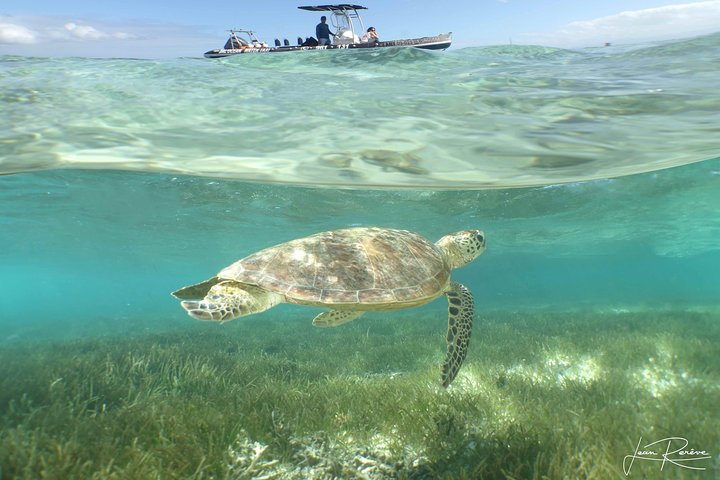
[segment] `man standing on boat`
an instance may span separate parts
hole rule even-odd
[[[316,27],[316,35],[319,45],[331,45],[331,34],[329,25],[326,22],[327,20],[326,16],[321,16],[321,21]]]

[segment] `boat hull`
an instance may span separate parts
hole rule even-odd
[[[264,53],[275,53],[301,51],[324,50],[365,49],[369,49],[395,47],[411,47],[432,50],[446,50],[451,44],[451,34],[441,34],[436,36],[376,42],[377,43],[357,43],[342,45],[302,46],[256,47],[249,47],[238,49],[215,49],[204,53],[205,58],[218,58],[241,54]]]

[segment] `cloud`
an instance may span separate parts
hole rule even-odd
[[[129,40],[139,38],[138,36],[130,33],[120,32],[107,33],[89,25],[79,25],[73,22],[64,23],[64,32],[58,34],[58,31],[54,32],[55,37],[62,37],[80,40],[91,40],[112,39]]]
[[[73,22],[69,22],[64,25],[65,32],[75,39],[84,40],[115,39],[127,40],[139,38],[138,36],[130,33],[122,32],[107,33],[97,29],[89,25],[79,25]]]
[[[79,39],[87,39],[94,40],[102,38],[107,38],[108,35],[95,29],[94,27],[86,25],[78,25],[72,22],[69,22],[64,25],[65,30],[73,37]]]
[[[9,23],[0,23],[0,44],[31,44],[35,42],[36,36],[33,31],[23,26]]]
[[[538,39],[540,43],[551,45],[586,45],[601,44],[607,41],[629,43],[656,40],[661,40],[706,34],[720,30],[720,0],[671,5],[635,11],[625,11],[617,14],[586,21],[572,22],[557,32],[550,34],[529,35],[530,38]]]
[[[216,44],[225,40],[214,35],[204,33],[201,28],[191,28],[183,26],[137,22],[127,23],[108,22],[96,19],[71,19],[66,17],[38,15],[30,16],[0,16],[0,43],[3,54],[34,56],[130,57],[135,58],[190,56],[196,56],[200,52],[207,50],[208,45]]]
[[[88,42],[106,40],[133,40],[141,37],[136,34],[117,30],[112,26],[96,27],[83,22],[66,21],[53,17],[0,17],[0,44],[13,45],[38,45],[49,42],[67,41]]]

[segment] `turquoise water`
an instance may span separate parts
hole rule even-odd
[[[2,176],[0,200],[3,227],[0,236],[0,270],[5,300],[0,305],[0,313],[6,338],[40,325],[58,334],[68,334],[65,324],[78,325],[77,335],[101,321],[104,328],[126,330],[128,320],[143,318],[143,328],[181,324],[189,320],[168,292],[209,277],[235,260],[264,247],[322,230],[359,225],[376,225],[411,229],[434,239],[464,228],[482,228],[487,234],[488,251],[470,265],[456,272],[455,278],[473,287],[481,309],[556,308],[638,309],[648,307],[717,308],[720,295],[720,160],[715,159],[682,167],[609,180],[522,189],[467,191],[380,191],[324,189],[258,184],[163,174],[61,170]],[[311,316],[301,308],[288,306],[284,313]],[[434,311],[442,312],[442,307],[433,303]]]
[[[611,314],[664,310],[720,316],[720,91],[717,87],[720,35],[668,43],[576,51],[520,46],[458,49],[440,53],[408,50],[241,56],[214,61],[192,58],[158,60],[0,57],[0,318],[0,348],[46,339],[53,341],[174,331],[192,323],[169,292],[211,276],[223,267],[258,249],[319,231],[358,225],[374,225],[415,230],[433,240],[458,229],[479,228],[487,233],[487,252],[453,276],[474,291],[479,313],[590,311]],[[311,309],[282,305],[259,315],[258,320],[305,319],[310,329]],[[445,305],[440,301],[397,316],[429,315],[444,321]]]

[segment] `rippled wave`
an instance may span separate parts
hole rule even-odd
[[[716,66],[720,34],[676,42],[575,51],[533,46],[505,46],[459,49],[441,53],[407,49],[250,55],[218,60],[195,59],[156,60],[0,57],[0,174],[59,168],[117,169],[234,178],[263,182],[354,187],[393,187],[461,189],[533,186],[621,176],[706,160],[720,155],[720,100]]]

